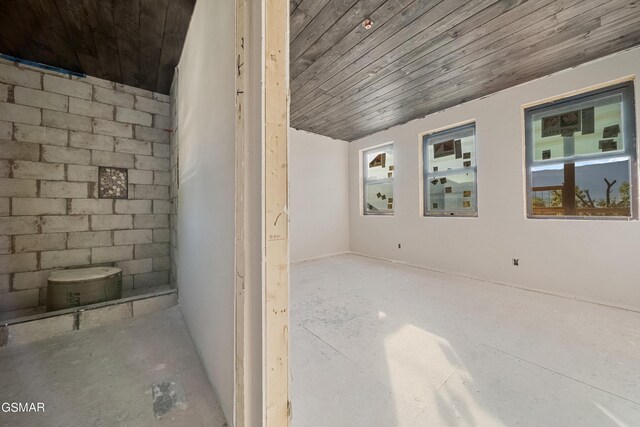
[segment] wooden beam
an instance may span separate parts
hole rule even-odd
[[[575,163],[566,163],[564,166],[564,181],[562,195],[562,205],[564,209],[564,215],[576,215],[576,193],[575,188],[576,184],[575,173]]]
[[[246,255],[247,245],[245,231],[246,218],[245,199],[248,195],[245,181],[246,147],[246,125],[245,118],[246,96],[246,73],[248,56],[245,47],[245,40],[249,40],[245,31],[246,5],[246,0],[236,0],[235,49],[236,90],[235,117],[236,124],[235,143],[235,314],[235,329],[234,412],[233,426],[238,427],[244,427],[246,423],[245,410],[245,395],[247,391],[245,385],[245,342],[246,338],[245,317],[245,301]]]
[[[289,93],[288,70],[289,44],[288,33],[289,25],[288,0],[267,0],[264,4],[264,119],[264,221],[264,269],[263,344],[264,358],[263,365],[264,403],[264,425],[271,427],[284,427],[289,425],[288,375],[289,371],[288,355],[289,347],[289,279],[288,208],[288,117]]]

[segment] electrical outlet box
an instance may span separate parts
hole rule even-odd
[[[401,243],[398,243],[398,249],[401,249]]]
[[[519,266],[519,259],[514,258],[512,261],[514,267],[515,266]]]

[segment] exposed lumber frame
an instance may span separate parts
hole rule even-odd
[[[233,426],[240,427],[245,426],[245,346],[245,306],[246,249],[245,228],[246,221],[245,202],[246,193],[245,178],[246,151],[245,112],[246,99],[245,88],[245,78],[247,58],[245,47],[246,34],[245,29],[245,12],[246,0],[236,0],[235,46],[236,56],[236,94],[235,171],[235,315],[235,330],[234,397]]]
[[[289,425],[290,407],[288,398],[289,268],[288,213],[288,149],[289,101],[288,60],[289,0],[265,0],[259,6],[247,0],[235,0],[236,11],[235,34],[236,53],[235,182],[235,316],[234,427],[242,427],[256,424],[256,417],[261,417],[260,424],[280,427]],[[261,335],[261,358],[247,352],[256,350],[256,332]],[[260,202],[261,221],[256,224],[252,206]],[[256,291],[260,297],[261,313],[254,313],[255,302]],[[255,377],[257,360],[261,360],[262,381]],[[256,379],[261,386],[261,400],[256,401]],[[261,314],[261,330],[256,331],[254,318]],[[260,263],[261,273],[256,272],[256,262]],[[253,26],[260,21],[260,29]],[[261,162],[258,173],[256,162]],[[256,172],[261,178],[256,181]]]
[[[289,0],[265,0],[264,7],[264,124],[264,243],[263,340],[263,373],[264,425],[278,427],[289,426],[288,375],[289,293],[288,194],[288,141],[289,101],[288,63],[289,57]]]

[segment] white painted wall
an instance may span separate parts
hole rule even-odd
[[[179,80],[178,111],[180,150],[180,176],[178,222],[179,272],[178,281],[180,306],[202,361],[228,421],[233,420],[234,364],[234,194],[235,71],[234,2],[208,1],[197,1],[179,65]]]
[[[289,150],[290,250],[292,262],[345,252],[349,251],[349,206],[348,171],[348,142],[293,129],[289,130]]]
[[[640,73],[640,47],[568,70],[386,130],[349,144],[350,220],[351,251],[513,285],[640,310],[640,289],[637,266],[640,256],[640,223],[636,221],[525,219],[523,105]],[[420,196],[419,143],[417,134],[470,120],[477,120],[479,218],[426,218],[421,216]],[[361,216],[360,200],[359,150],[390,141],[395,142],[395,215],[391,217]],[[520,258],[520,267],[511,266],[512,258]],[[639,84],[636,84],[636,99],[640,98]]]

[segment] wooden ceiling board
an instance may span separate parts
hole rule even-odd
[[[113,13],[113,0],[83,0],[86,9],[96,48],[98,60],[100,65],[101,73],[98,77],[117,82],[123,82],[120,65],[120,56],[118,50]],[[51,65],[59,65],[57,64],[48,64]]]
[[[361,23],[383,4],[387,1],[385,0],[369,0],[365,1],[358,1],[349,9],[349,13],[342,14],[338,20],[329,28],[324,28],[324,34],[317,31],[315,36],[309,36],[305,37],[304,33],[293,42],[291,44],[291,49],[298,53],[297,57],[290,56],[290,61],[293,62],[301,56],[312,57],[319,57],[333,46],[350,32],[353,28],[362,27]]]
[[[382,62],[382,67],[372,76],[364,76],[359,79],[348,79],[341,82],[337,87],[339,96],[334,97],[326,103],[315,108],[323,112],[304,122],[304,125],[310,124],[326,117],[332,107],[345,100],[352,102],[359,101],[369,103],[378,97],[386,94],[400,87],[400,83],[411,81],[410,67],[417,63],[424,64],[421,59],[428,55],[432,64],[439,51],[452,52],[450,44],[457,48],[471,41],[487,32],[481,25],[496,18],[496,25],[507,25],[517,17],[505,12],[518,10],[524,16],[531,12],[529,8],[515,9],[515,2],[496,2],[472,17],[452,27],[449,31],[439,34],[428,43],[423,44],[409,53],[386,65]],[[349,111],[353,107],[349,102],[345,102],[341,112]],[[463,32],[465,36],[457,36]],[[546,0],[550,2],[554,0]]]
[[[353,140],[434,112],[514,86],[639,44],[640,7],[636,0],[340,0],[290,0],[290,50],[291,126],[340,139]],[[3,0],[0,4],[0,49],[6,54],[162,93],[169,92],[174,69],[179,59],[196,0]],[[374,22],[368,31],[361,24],[368,17]]]
[[[160,87],[170,86],[173,78],[174,68],[171,58],[179,58],[186,35],[190,18],[189,8],[185,4],[194,0],[172,0],[169,4],[165,25],[164,35],[162,41],[162,46],[160,58],[160,66],[158,72],[158,80],[157,85]]]
[[[362,25],[357,25],[347,34],[329,46],[326,50],[314,44],[296,59],[290,61],[290,80],[299,82],[297,88],[301,87],[302,84],[319,73],[314,70],[321,70],[328,65],[334,62],[368,36],[370,35],[370,30],[366,30]],[[382,6],[372,12],[369,16],[377,25],[381,25],[385,22],[393,17],[400,11],[410,4],[413,0],[400,0],[396,1],[385,1]]]
[[[592,45],[581,52],[575,52],[575,43],[588,40],[597,43],[604,41],[616,40],[621,31],[633,31],[634,27],[618,26],[625,21],[619,21],[612,25],[601,27],[602,19],[599,17],[583,22],[590,14],[585,14],[570,20],[565,26],[552,26],[510,45],[499,51],[485,56],[471,63],[466,63],[444,75],[437,71],[423,78],[419,78],[400,89],[395,90],[381,102],[343,116],[351,121],[349,125],[361,123],[374,119],[382,123],[384,119],[395,118],[412,110],[421,111],[419,117],[513,86],[602,56]],[[437,109],[423,112],[422,105],[431,105],[435,103],[439,105]],[[331,123],[337,131],[344,130],[344,119],[341,123]],[[637,26],[637,18],[632,15],[626,19],[632,19]],[[456,95],[445,104],[440,101]],[[604,45],[616,47],[615,43],[608,43]],[[509,87],[504,85],[504,81],[510,81]],[[549,56],[560,50],[560,55]],[[574,25],[576,20],[580,20],[580,25]],[[485,52],[479,49],[480,55]]]
[[[168,94],[173,76],[173,71],[179,60],[195,0],[1,0],[0,5],[0,45],[1,53],[153,91]]]
[[[383,25],[378,25],[374,24],[372,31],[370,29],[369,35],[358,43],[342,53],[340,57],[330,63],[326,63],[323,68],[316,69],[313,75],[305,75],[306,71],[292,78],[290,85],[292,96],[296,98],[292,100],[292,107],[297,100],[311,92],[317,87],[336,74],[391,37],[403,28],[405,28],[422,16],[431,8],[433,3],[420,0],[416,0],[408,6],[397,13],[394,17]],[[318,61],[323,61],[321,57]]]
[[[341,139],[353,140],[443,109],[505,89],[639,44],[640,10],[636,0],[481,0],[472,2],[451,0],[431,1],[417,0],[403,4],[388,0],[370,14],[375,26],[367,32],[361,31],[361,15],[354,13],[372,2],[356,3],[330,26],[327,22],[315,30],[313,19],[304,30],[308,33],[326,31],[310,45],[292,43],[291,82],[291,125],[295,128]],[[382,9],[389,12],[383,17],[374,14]]]
[[[59,16],[61,17],[60,10],[64,10],[68,19],[61,20],[66,29],[68,39],[73,44],[78,62],[78,69],[73,71],[82,71],[88,75],[97,76],[100,72],[100,64],[97,55],[97,51],[91,26],[89,22],[88,14],[82,1],[74,0],[56,0],[55,3],[57,7]]]
[[[298,36],[323,8],[328,4],[329,0],[302,0],[298,2],[296,7],[290,10],[290,42],[296,39]]]
[[[140,65],[141,83],[141,87],[152,87],[157,85],[158,77],[158,72],[161,55],[163,37],[167,15],[169,0],[141,0],[140,27],[140,44],[145,47],[141,51]]]
[[[132,86],[138,87],[141,81],[140,76],[141,71],[140,68],[141,46],[140,25],[141,9],[140,0],[113,0],[113,12],[115,31],[115,37],[119,55],[121,72],[122,83]]]

